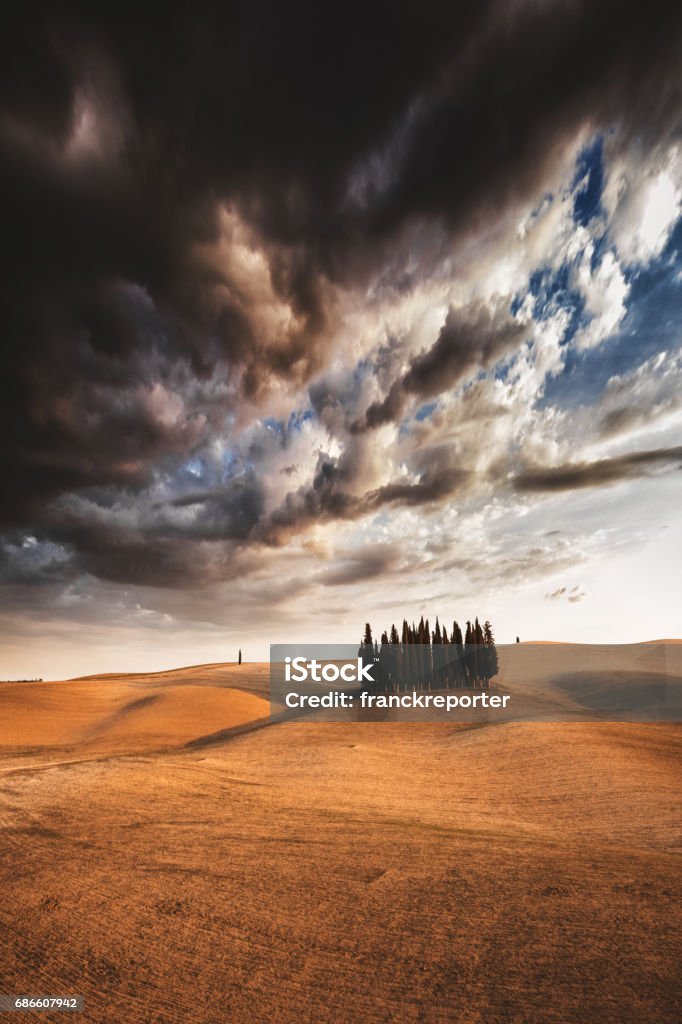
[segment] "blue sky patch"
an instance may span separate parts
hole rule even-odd
[[[419,423],[430,417],[433,413],[438,403],[434,401],[423,405],[416,411],[415,418]]]
[[[582,226],[586,225],[596,216],[602,213],[601,199],[604,185],[603,140],[601,136],[597,136],[592,142],[583,149],[578,158],[573,186],[576,191],[574,201],[573,216],[576,223]]]
[[[619,330],[611,337],[594,348],[583,352],[568,348],[563,374],[547,382],[541,406],[553,405],[568,408],[596,401],[611,377],[628,373],[659,352],[676,349],[680,343],[679,325],[682,319],[682,283],[680,279],[681,260],[679,254],[682,243],[682,221],[680,219],[664,251],[659,258],[633,276],[628,303],[628,311]]]

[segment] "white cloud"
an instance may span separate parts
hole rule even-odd
[[[629,285],[626,281],[619,263],[613,252],[607,252],[595,269],[591,268],[594,251],[594,243],[589,243],[583,251],[573,276],[574,282],[584,297],[587,311],[592,318],[588,325],[576,334],[574,343],[578,349],[588,349],[597,345],[612,334],[620,324],[626,312],[626,301],[629,291]]]
[[[609,233],[623,261],[629,264],[646,263],[660,255],[680,215],[682,196],[682,161],[679,149],[675,147],[664,153],[644,154],[637,149],[612,161],[609,167],[603,197],[603,202],[609,216]]]

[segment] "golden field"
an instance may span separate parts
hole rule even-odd
[[[680,760],[682,733],[676,723],[494,723],[484,725],[320,722],[314,718],[268,722],[268,665],[201,665],[152,675],[98,676],[62,682],[0,684],[0,916],[3,933],[0,993],[84,994],[84,1021],[159,1024],[226,1022],[461,1022],[465,1024],[676,1023],[682,1016],[680,985]],[[535,692],[544,686],[533,645],[521,645],[506,664],[500,683],[513,691],[517,679]],[[566,706],[578,703],[584,690],[579,650],[573,659],[577,679],[543,687]],[[662,660],[644,645],[633,645],[632,671],[661,676]],[[45,1014],[15,1013],[11,1020],[48,1020]],[[677,658],[668,658],[666,672],[678,674]],[[637,692],[628,678],[622,692]]]

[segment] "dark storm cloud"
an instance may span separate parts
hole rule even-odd
[[[377,549],[373,547],[356,553],[351,557],[342,560],[338,566],[318,575],[317,581],[323,585],[330,587],[352,585],[385,575],[389,571],[396,568],[399,561],[400,551],[395,545],[385,545]]]
[[[219,490],[187,494],[172,500],[169,504],[176,508],[188,507],[194,509],[196,514],[186,529],[176,526],[175,531],[179,535],[185,534],[195,539],[219,539],[242,540],[248,537],[251,532],[260,520],[263,513],[263,500],[262,489],[255,477],[252,475]]]
[[[477,309],[451,310],[434,346],[414,360],[403,382],[405,390],[422,398],[435,396],[450,386],[475,367],[487,368],[512,347],[518,344],[526,329],[525,325],[510,320],[506,317],[492,314],[485,306]]]
[[[1,323],[3,399],[0,405],[0,524],[49,529],[46,506],[55,496],[99,486],[141,491],[158,470],[196,450],[245,397],[256,400],[278,379],[304,383],[325,366],[325,340],[335,312],[328,285],[363,286],[381,264],[397,294],[406,286],[400,232],[423,219],[446,239],[494,222],[511,205],[537,195],[564,142],[582,126],[614,126],[616,142],[639,134],[647,145],[672,134],[679,108],[680,5],[654,2],[643,7],[600,0],[566,4],[499,3],[423,5],[346,4],[320,12],[320,5],[257,3],[202,10],[189,3],[163,15],[88,5],[16,5],[5,19],[0,50],[0,190],[3,206],[5,312]],[[342,466],[323,462],[312,486],[291,493],[270,524],[258,524],[259,505],[240,496],[206,497],[201,519],[237,539],[283,522],[352,517],[386,504],[437,501],[459,487],[458,468],[383,487],[360,499],[348,491]],[[515,327],[451,313],[435,345],[417,359],[367,417],[368,426],[398,416],[407,396],[432,396],[513,345]],[[284,335],[272,339],[259,320],[260,299],[233,267],[214,256],[223,229],[220,208],[233,210],[267,254],[272,287],[294,314]],[[117,551],[115,534],[88,536],[74,527],[69,537],[91,572],[110,572],[102,548]],[[122,538],[119,576],[136,579],[146,563],[135,542]],[[184,563],[160,537],[166,579],[182,575]],[[340,397],[318,393],[323,413],[332,423]]]
[[[517,491],[542,492],[567,491],[577,489],[603,486],[644,475],[650,467],[682,461],[682,447],[669,448],[635,452],[591,462],[571,463],[554,467],[529,469],[514,477],[513,485]]]
[[[262,488],[253,475],[246,475],[217,490],[187,493],[168,501],[147,505],[132,500],[123,511],[116,510],[116,494],[91,492],[93,500],[83,508],[66,500],[54,504],[45,517],[45,533],[72,556],[57,568],[68,578],[84,574],[118,582],[134,581],[141,585],[174,587],[189,586],[231,578],[236,570],[235,544],[247,539],[263,514]],[[171,513],[175,510],[186,510],[187,515],[178,517]]]
[[[370,406],[366,414],[364,426],[368,428],[377,427],[383,423],[397,420],[401,416],[410,397],[421,399],[434,397],[448,390],[475,369],[488,367],[519,343],[526,330],[525,325],[511,319],[506,312],[492,312],[484,305],[478,304],[472,307],[451,308],[445,322],[433,346],[413,359],[406,374],[394,382],[385,399]],[[355,431],[363,429],[363,423],[354,425]]]
[[[32,537],[29,545],[19,539],[13,544],[5,543],[0,551],[0,578],[4,584],[65,584],[89,576],[120,583],[134,581],[141,585],[171,587],[192,586],[217,578],[215,553],[197,544],[191,546],[178,544],[173,538],[146,535],[135,528],[118,526],[114,528],[95,523],[64,524],[51,531],[50,536],[60,540]]]
[[[437,503],[445,500],[464,488],[470,477],[469,471],[453,463],[453,451],[446,446],[433,446],[421,450],[413,456],[410,467],[417,480],[400,478],[376,488],[356,494],[357,470],[352,457],[353,447],[337,460],[320,454],[312,485],[305,485],[288,493],[284,501],[254,532],[254,537],[269,544],[281,544],[313,523],[337,520],[356,520],[385,506],[400,507],[415,507]]]

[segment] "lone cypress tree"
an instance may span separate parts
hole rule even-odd
[[[238,655],[238,664],[241,665],[242,663],[242,652],[240,647]]]

